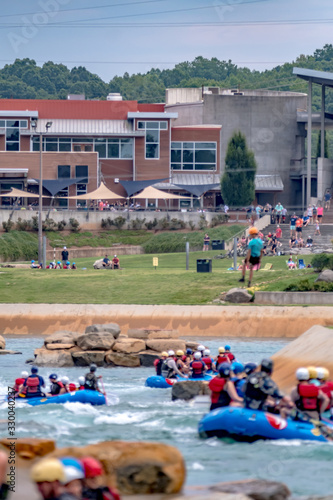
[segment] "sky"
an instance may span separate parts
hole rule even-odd
[[[198,56],[209,58],[216,57],[221,60],[230,60],[238,66],[259,70],[270,69],[285,62],[292,62],[301,54],[309,55],[326,44],[332,43],[332,33],[333,15],[332,0],[229,0],[16,0],[12,2],[2,2],[0,22],[0,67],[12,63],[17,59],[30,58],[40,65],[48,61],[65,64],[69,68],[81,65],[108,82],[116,75],[121,76],[125,73],[144,73],[153,68],[173,68],[178,62],[191,61]]]

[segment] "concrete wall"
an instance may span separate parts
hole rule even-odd
[[[317,185],[317,196],[319,200],[323,200],[326,190],[331,187],[333,180],[333,160],[325,158],[318,158],[318,162]]]
[[[274,305],[319,305],[333,305],[333,293],[329,292],[256,292],[255,297],[255,304]]]

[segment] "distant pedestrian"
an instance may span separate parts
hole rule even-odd
[[[324,196],[325,204],[325,208],[327,211],[330,207],[331,198],[331,194],[329,190],[327,190]]]
[[[317,235],[321,235],[320,228],[320,226],[318,221],[317,219],[315,233],[313,234]]]
[[[209,250],[210,238],[207,232],[204,237],[203,251],[207,251]]]
[[[276,220],[277,224],[279,224],[281,220],[283,207],[281,203],[280,202],[275,206]]]
[[[318,224],[321,224],[322,222],[323,214],[323,210],[324,210],[322,206],[319,204],[317,208],[317,220]]]
[[[69,253],[66,246],[64,246],[63,249],[61,256],[62,254],[62,264],[65,265],[66,265],[67,261],[68,261]]]

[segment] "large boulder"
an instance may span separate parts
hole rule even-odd
[[[170,340],[164,339],[166,340],[160,339],[150,339],[146,341],[146,347],[154,351],[160,352],[165,351],[172,350],[176,351],[177,350],[186,350],[186,345],[185,341],[181,340],[169,339]]]
[[[144,341],[139,339],[123,338],[119,339],[118,338],[113,347],[113,351],[120,352],[128,354],[133,353],[138,353],[146,348],[146,345]]]
[[[133,329],[128,329],[127,333],[127,337],[130,338],[134,338],[142,340],[147,340],[148,338],[148,336],[149,330],[145,329],[141,329],[135,328]]]
[[[53,344],[47,344],[46,346],[47,350],[60,350],[64,349],[64,350],[72,348],[76,346],[70,343],[62,344],[55,343],[51,343]]]
[[[107,332],[112,334],[114,338],[118,337],[121,331],[120,327],[118,324],[114,323],[110,323],[106,324],[94,324],[89,326],[85,328],[85,333],[90,333]]]
[[[45,348],[42,348],[38,350],[35,360],[35,364],[38,366],[46,366],[67,367],[74,366],[74,364],[71,351],[67,349],[65,350],[49,350]]]
[[[112,349],[113,345],[115,344],[115,340],[112,334],[104,331],[104,332],[85,333],[77,337],[76,342],[77,346],[81,348],[81,350],[87,351],[90,350],[104,350],[106,351]]]
[[[285,500],[292,494],[285,484],[278,482],[259,479],[248,479],[250,480],[245,480],[221,483],[211,486],[209,490],[216,492],[220,492],[246,495],[254,500]]]
[[[58,331],[48,336],[44,339],[44,343],[46,347],[49,344],[71,344],[73,347],[75,344],[75,339],[77,335],[78,334],[73,332],[67,331]]]
[[[0,349],[5,349],[6,345],[6,342],[3,336],[0,335]]]
[[[56,448],[55,441],[50,439],[38,438],[17,438],[15,442],[15,451],[21,458],[28,459],[32,459],[37,457],[41,457],[53,452]],[[6,448],[10,448],[11,444],[10,440],[8,438],[0,439],[0,444]]]
[[[172,386],[172,400],[183,400],[188,401],[199,395],[203,395],[210,394],[210,391],[208,387],[208,383],[203,381],[198,381],[190,380],[188,381],[182,381],[178,382]]]
[[[11,355],[16,354],[22,354],[22,352],[10,350],[2,349],[0,349],[0,355],[13,354]]]
[[[197,350],[197,349],[200,344],[197,342],[191,341],[187,341],[186,339],[186,348],[192,349],[193,351]]]
[[[253,296],[244,289],[242,288],[231,288],[226,294],[224,300],[233,303],[248,303],[252,300]]]
[[[317,282],[324,281],[322,282],[332,283],[333,281],[333,271],[328,269],[324,269],[319,275],[315,281]]]
[[[95,350],[97,351],[80,351],[72,352],[71,356],[72,356],[73,363],[77,366],[88,366],[93,363],[97,365],[98,366],[104,366],[105,351],[99,351]]]
[[[163,493],[170,494],[178,493],[184,484],[186,471],[183,457],[177,448],[165,444],[148,442],[133,442],[108,441],[81,447],[68,447],[57,450],[50,455],[54,457],[72,456],[79,458],[86,456],[91,456],[101,461],[106,472],[106,479],[109,484],[116,487],[122,495],[132,495],[139,494],[143,495]]]
[[[154,361],[160,357],[156,352],[149,350],[147,350],[139,353],[140,361],[141,366],[148,367],[153,367],[154,365]]]
[[[130,367],[136,367],[140,366],[140,358],[138,355],[132,354],[125,354],[120,352],[116,352],[110,351],[105,354],[105,363],[117,366]]]
[[[179,334],[178,330],[169,330],[157,329],[155,330],[149,330],[148,337],[150,339],[177,339],[179,338]]]

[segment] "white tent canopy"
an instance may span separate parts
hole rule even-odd
[[[174,199],[181,200],[179,199],[189,200],[192,198],[188,197],[165,192],[155,188],[151,186],[145,188],[141,193],[131,196],[131,198],[140,199],[153,199],[170,200]]]
[[[10,192],[0,194],[0,197],[9,197],[18,198],[16,197],[23,198],[39,198],[39,194],[33,193],[32,193],[15,188],[12,188]],[[43,198],[49,198],[52,196],[47,196],[43,195]]]
[[[106,185],[104,183],[100,183],[102,184],[95,190],[89,193],[84,194],[82,195],[67,197],[68,199],[83,200],[115,200],[124,199],[124,196],[119,195],[115,193],[108,189]]]

